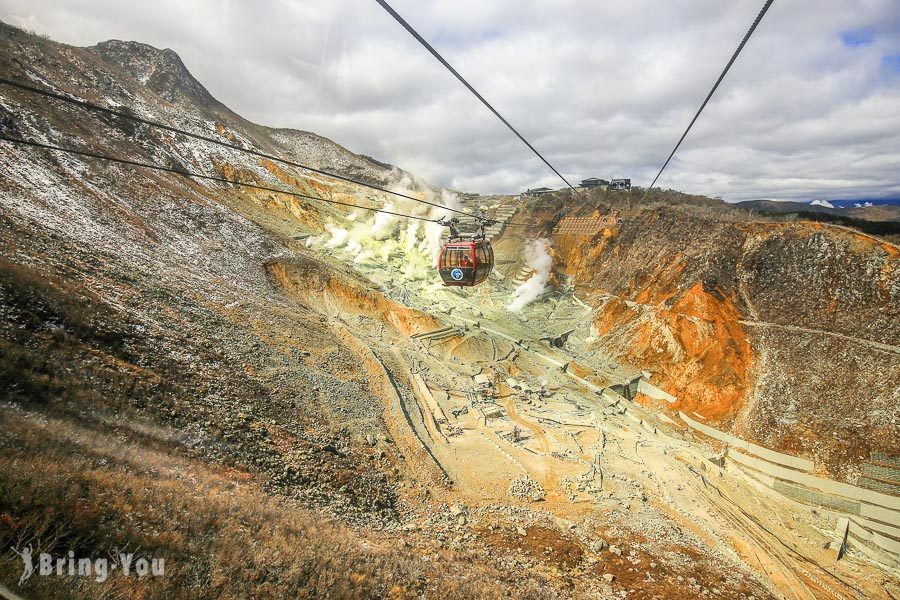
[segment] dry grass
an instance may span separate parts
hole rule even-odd
[[[3,547],[33,545],[35,551],[61,556],[72,550],[78,557],[102,557],[122,551],[166,559],[166,575],[156,578],[113,577],[103,584],[79,577],[32,577],[20,591],[27,596],[47,598],[100,598],[115,597],[172,598],[323,597],[352,598],[440,596],[451,597],[505,597],[510,584],[501,574],[469,557],[444,551],[424,541],[419,548],[406,547],[391,535],[363,535],[336,524],[327,524],[295,505],[263,494],[248,473],[215,468],[171,454],[137,446],[134,441],[6,405],[0,415],[0,543]],[[0,556],[1,582],[13,588],[21,568],[18,557],[7,551]],[[541,597],[538,584],[527,584],[517,594],[527,597]]]
[[[126,327],[110,325],[118,321],[93,298],[74,285],[48,279],[33,268],[0,258],[0,304],[3,308],[4,320],[0,329],[0,393],[6,398],[42,403],[53,397],[68,395],[74,400],[85,401],[92,395],[88,386],[71,386],[72,378],[66,374],[74,356],[88,347],[102,348],[105,353],[117,358],[125,358]]]

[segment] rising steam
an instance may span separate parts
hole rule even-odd
[[[384,264],[391,263],[408,278],[414,279],[428,277],[436,264],[441,247],[441,238],[445,228],[435,223],[408,219],[384,213],[375,213],[371,216],[361,211],[354,211],[347,216],[346,228],[336,224],[326,225],[326,233],[307,240],[307,245],[341,250],[351,254],[355,263],[364,263],[376,260]],[[457,210],[460,205],[457,195],[444,190],[436,191],[423,182],[413,180],[407,175],[395,170],[393,183],[388,185],[388,189]],[[434,219],[452,216],[449,211],[403,198],[391,198],[382,204],[386,210]]]
[[[547,288],[550,277],[552,265],[552,257],[549,252],[550,241],[542,238],[529,243],[525,249],[525,258],[527,266],[534,271],[530,278],[517,288],[513,293],[514,300],[506,308],[511,312],[518,312],[542,294]]]

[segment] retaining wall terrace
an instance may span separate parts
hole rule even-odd
[[[874,463],[878,463],[890,466],[892,466],[897,469],[900,469],[900,456],[890,456],[884,453],[878,452],[873,452],[871,456],[871,461]]]
[[[815,476],[809,473],[813,466],[811,461],[779,453],[750,443],[696,421],[680,412],[680,418],[692,428],[729,445],[728,457],[754,478],[786,497],[805,504],[819,506],[850,519],[848,542],[874,560],[893,567],[900,565],[900,496],[889,493],[890,489],[867,489]],[[872,462],[863,469],[865,474],[894,478],[900,459],[873,452]],[[877,483],[893,486],[893,483],[872,479]],[[744,454],[736,449],[744,450],[749,454]]]
[[[896,495],[900,495],[900,484],[886,482],[881,480],[870,478],[862,475],[859,480],[860,486],[876,491]]]
[[[900,557],[900,543],[877,532],[868,530],[855,522],[851,518],[849,526],[849,532],[852,536],[869,543],[875,546],[883,552],[889,554],[880,562],[886,562],[889,564],[897,564],[897,557]]]
[[[640,379],[637,387],[637,392],[641,393],[651,398],[658,400],[665,400],[670,403],[674,403],[677,399],[676,397],[653,385],[643,379]]]
[[[782,494],[805,504],[811,504],[831,509],[843,513],[858,515],[860,514],[860,502],[833,496],[797,485],[778,479],[774,479],[771,487]]]
[[[733,447],[738,448],[771,462],[802,471],[813,471],[814,463],[810,460],[779,453],[764,447],[753,444],[731,435],[708,426],[695,420],[680,412],[680,418],[692,428]]]
[[[728,457],[738,463],[757,470],[776,478],[799,484],[831,494],[888,509],[895,514],[896,524],[900,525],[900,501],[900,497],[890,495],[815,476],[783,467],[734,451],[730,451]]]
[[[859,480],[859,484],[863,487],[885,493],[896,495],[900,495],[900,467],[891,464],[892,460],[900,461],[900,459],[894,459],[881,453],[873,453],[873,462],[862,464],[861,471],[862,475]]]
[[[896,483],[900,483],[900,468],[874,463],[864,463],[861,468],[862,474],[875,479]]]

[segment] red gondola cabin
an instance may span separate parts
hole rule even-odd
[[[445,286],[473,286],[484,282],[492,271],[494,260],[493,250],[489,241],[482,239],[475,239],[470,241],[456,240],[452,240],[444,245],[438,258],[438,270]]]

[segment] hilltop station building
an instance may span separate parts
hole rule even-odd
[[[582,180],[579,187],[583,189],[600,188],[604,190],[617,191],[624,191],[631,190],[631,178],[616,178],[609,180],[595,177],[591,177]],[[529,188],[522,194],[525,196],[538,196],[554,192],[555,190],[545,187]]]

